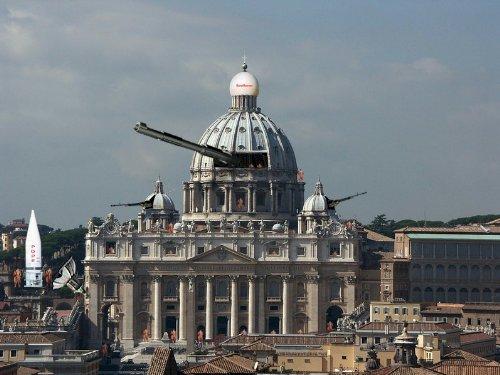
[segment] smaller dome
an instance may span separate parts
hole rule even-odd
[[[230,95],[233,96],[255,96],[255,97],[259,95],[259,84],[255,76],[248,72],[244,71],[243,72],[237,73],[232,79],[230,83]]]
[[[314,193],[309,197],[305,200],[303,207],[303,213],[327,213],[328,207],[328,202],[323,190],[323,186],[320,180],[316,184]]]
[[[168,195],[164,193],[162,180],[158,179],[155,183],[155,187],[154,192],[147,197],[146,201],[152,201],[152,209],[157,210],[172,211],[176,211],[175,206],[173,201]]]

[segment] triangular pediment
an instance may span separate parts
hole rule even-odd
[[[191,258],[191,261],[195,263],[230,263],[235,264],[239,263],[250,264],[254,264],[257,262],[255,260],[243,254],[237,252],[225,246],[221,245],[204,253]]]

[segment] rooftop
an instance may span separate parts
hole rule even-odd
[[[212,359],[205,363],[192,366],[183,370],[183,374],[255,374],[257,371],[255,367],[256,362],[241,356],[234,354],[228,354],[230,355],[220,356]]]
[[[408,323],[407,331],[414,333],[429,332],[446,333],[452,331],[456,331],[459,329],[449,323],[443,322],[436,323],[432,322],[416,322],[414,323]],[[403,322],[369,322],[357,328],[357,331],[369,332],[370,331],[384,331],[388,325],[389,332],[402,332],[404,324]]]
[[[461,233],[466,234],[500,234],[500,226],[492,225],[488,225],[473,224],[469,225],[464,225],[453,227],[407,227],[395,230],[395,233],[443,233],[441,234],[450,233],[457,234]]]
[[[61,341],[64,341],[65,339],[53,333],[49,332],[39,333],[35,332],[31,333],[7,332],[0,332],[0,344],[50,344]]]
[[[495,341],[495,337],[487,334],[483,332],[464,332],[460,334],[460,341],[461,345],[480,341],[487,341],[491,340]]]
[[[394,239],[386,236],[377,232],[371,230],[367,228],[364,228],[367,234],[367,239],[378,242],[394,242]]]

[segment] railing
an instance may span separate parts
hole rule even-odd
[[[281,297],[269,297],[269,295],[266,299],[267,302],[281,302]]]

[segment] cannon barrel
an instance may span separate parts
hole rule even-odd
[[[195,143],[169,133],[156,130],[149,127],[144,123],[140,122],[135,125],[134,130],[139,133],[165,142],[200,153],[201,154],[216,159],[221,162],[230,166],[235,166],[238,164],[238,160],[230,154],[212,146],[206,146]]]

